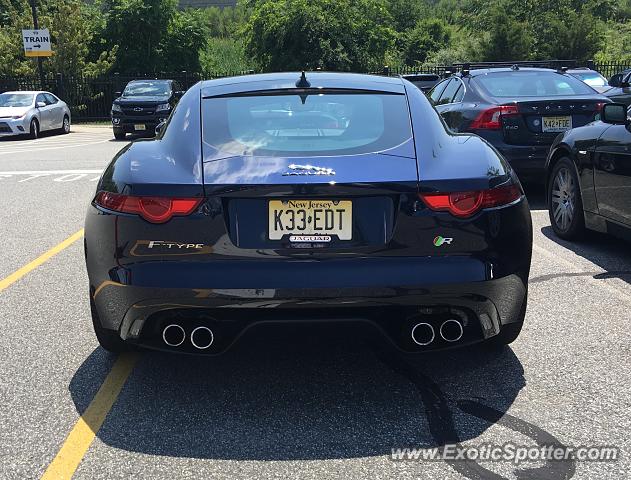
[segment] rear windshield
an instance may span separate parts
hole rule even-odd
[[[406,97],[400,94],[320,93],[306,95],[290,94],[212,98],[203,100],[203,134],[205,142],[221,151],[236,155],[304,156],[349,155],[388,150],[403,143],[412,137]]]
[[[608,86],[608,82],[603,76],[596,72],[574,72],[570,74],[584,82],[590,86],[595,87],[604,87]]]
[[[593,90],[581,81],[568,75],[544,71],[512,71],[510,72],[495,72],[475,77],[475,81],[494,97],[523,97],[579,95],[584,94],[594,94]]]

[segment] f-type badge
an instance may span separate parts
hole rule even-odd
[[[306,176],[319,175],[334,176],[336,172],[332,169],[327,167],[322,167],[307,165],[302,165],[290,164],[287,171],[283,172],[282,176],[300,176],[298,175]]]

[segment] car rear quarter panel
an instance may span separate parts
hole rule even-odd
[[[201,158],[199,89],[199,83],[187,91],[174,110],[161,134],[154,139],[142,139],[133,142],[119,151],[105,171],[99,183],[99,189],[131,195],[155,195],[166,194],[172,196],[203,196],[203,188]]]

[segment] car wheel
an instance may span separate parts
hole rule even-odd
[[[64,115],[61,131],[62,134],[66,134],[70,133],[70,128],[71,128],[70,124],[70,120],[68,116],[66,115]]]
[[[38,119],[33,118],[30,123],[29,136],[29,138],[33,139],[37,139],[39,136],[39,124],[37,120]]]
[[[574,163],[568,157],[562,157],[553,168],[548,187],[548,202],[550,222],[553,229],[557,236],[564,239],[577,239],[583,234],[585,229],[583,207],[579,181]]]
[[[110,352],[114,353],[118,353],[130,350],[130,346],[122,340],[116,331],[103,328],[100,323],[94,302],[91,297],[90,301],[92,321],[95,334],[101,347]]]
[[[126,138],[126,134],[125,132],[121,130],[116,129],[113,131],[115,139],[120,140],[122,140]]]

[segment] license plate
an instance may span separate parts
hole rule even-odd
[[[572,128],[572,116],[552,116],[550,117],[543,117],[543,121],[542,128],[543,132],[562,132],[568,130]]]
[[[142,131],[146,130],[146,125],[142,124],[135,124],[134,127],[135,130],[138,131]]]
[[[279,240],[285,235],[291,235],[302,239],[305,235],[326,236],[336,235],[340,240],[352,240],[352,201],[324,200],[293,200],[281,201],[274,200],[269,201],[268,214],[269,240]]]

